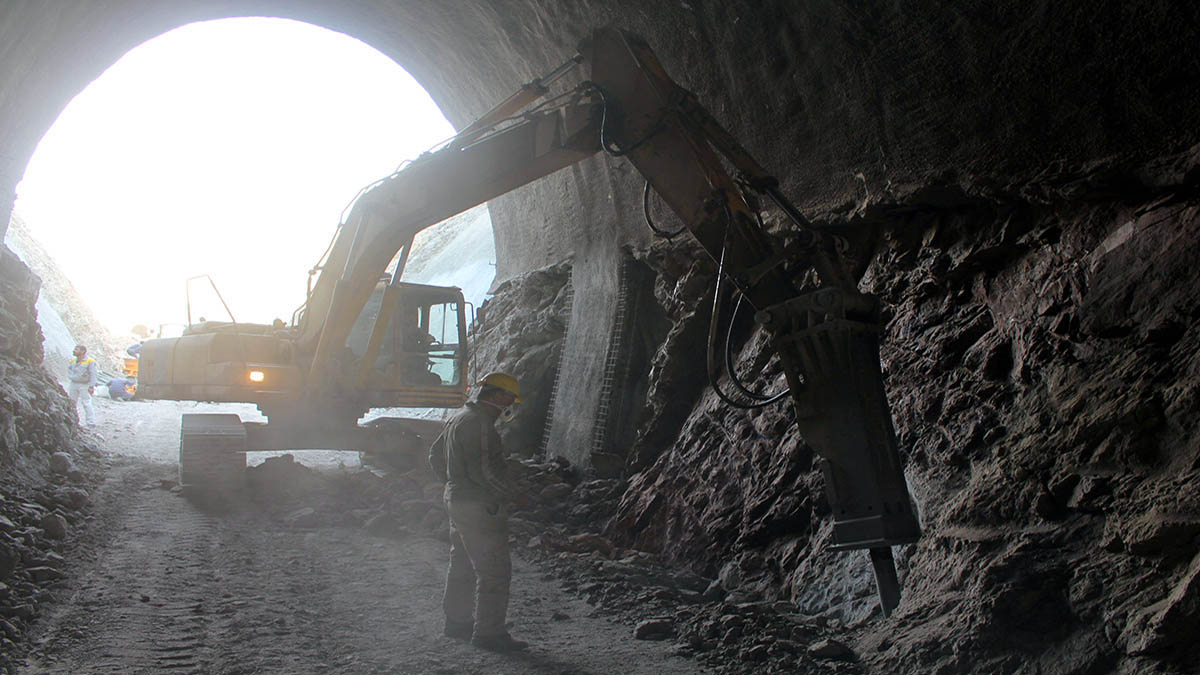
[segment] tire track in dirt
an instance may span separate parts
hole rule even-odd
[[[37,628],[39,648],[21,672],[41,673],[498,673],[700,673],[698,663],[670,655],[671,644],[632,640],[632,628],[593,615],[594,609],[580,598],[562,593],[552,576],[516,558],[510,616],[516,636],[534,643],[529,653],[509,656],[489,653],[441,636],[441,592],[447,555],[445,543],[429,538],[384,539],[372,536],[355,527],[287,528],[274,521],[254,501],[231,501],[219,513],[203,511],[190,501],[164,490],[147,488],[175,475],[175,466],[145,460],[163,452],[161,445],[178,442],[178,410],[144,405],[118,409],[140,416],[126,421],[113,417],[102,423],[140,431],[108,434],[111,449],[130,451],[115,458],[105,483],[93,496],[96,509],[67,570],[68,578],[47,607]],[[146,418],[148,414],[172,415],[167,421]]]
[[[114,533],[96,567],[82,577],[64,614],[55,618],[55,629],[46,638],[47,643],[67,647],[84,658],[69,667],[70,672],[204,672],[210,647],[209,629],[212,619],[205,611],[213,575],[213,563],[220,523],[215,517],[191,508],[172,508],[177,498],[164,491],[146,491],[123,514],[123,523]],[[62,663],[47,667],[47,672],[68,670]]]

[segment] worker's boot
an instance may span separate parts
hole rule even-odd
[[[483,636],[477,636],[471,639],[472,645],[490,651],[504,653],[526,650],[529,645],[527,642],[512,638],[508,633],[502,633],[497,635]]]

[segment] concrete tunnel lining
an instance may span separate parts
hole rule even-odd
[[[834,1],[799,8],[788,2],[689,4],[523,0],[508,2],[408,3],[368,0],[347,3],[195,0],[173,3],[121,0],[102,5],[77,0],[48,7],[38,2],[10,3],[0,12],[4,65],[0,72],[0,141],[4,207],[37,141],[69,99],[126,51],[148,39],[186,23],[238,16],[274,16],[308,22],[358,38],[397,61],[425,87],[453,124],[459,127],[522,84],[565,59],[593,26],[614,23],[646,36],[676,80],[693,91],[768,168],[778,173],[800,203],[815,208],[886,198],[923,179],[957,169],[1002,180],[1041,170],[1046,156],[1069,165],[1124,153],[1145,156],[1190,145],[1197,137],[1194,72],[1198,59],[1185,31],[1169,30],[1178,21],[1195,19],[1195,10],[1160,1],[1131,9],[1116,1],[1094,6],[1084,21],[1060,3],[1006,3],[963,9],[949,17],[934,10],[845,7]],[[632,196],[637,179],[626,165],[596,159],[495,202],[499,279],[562,260],[595,228],[616,227],[625,243],[645,243],[633,199],[596,211],[614,192]],[[1110,55],[1134,46],[1150,51],[1144,59],[1120,60]],[[1110,95],[1136,83],[1145,97],[1130,100]],[[584,193],[591,193],[590,212],[578,206]],[[1004,20],[1013,26],[1008,32],[990,29]]]

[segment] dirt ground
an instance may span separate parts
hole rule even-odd
[[[117,403],[97,397],[97,430],[108,457],[108,472],[95,497],[92,519],[68,554],[67,580],[59,586],[36,631],[36,648],[21,671],[29,673],[191,672],[225,673],[704,673],[699,663],[676,654],[671,643],[634,640],[632,627],[598,616],[587,602],[560,589],[555,577],[526,560],[514,559],[513,599],[510,614],[513,634],[533,643],[525,655],[495,655],[443,637],[440,604],[447,544],[429,537],[377,538],[356,527],[285,528],[252,502],[230,504],[221,512],[208,512],[161,485],[174,478],[180,413],[236,409],[246,418],[254,408],[161,402]],[[339,463],[353,467],[357,457],[343,453],[323,453],[309,460],[337,472]]]

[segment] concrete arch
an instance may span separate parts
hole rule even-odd
[[[239,3],[208,2],[202,1],[176,3],[128,2],[104,3],[70,2],[48,5],[33,2],[10,4],[0,12],[0,44],[4,44],[4,65],[0,67],[0,107],[4,113],[0,128],[0,176],[8,198],[39,140],[69,101],[120,57],[141,43],[181,26],[199,21],[248,16],[273,16],[301,21],[341,32],[375,47],[411,72],[457,125],[470,116],[469,105],[458,99],[436,76],[433,64],[451,55],[441,55],[432,45],[422,45],[420,37],[382,30],[351,10],[340,15],[316,2],[284,3],[270,1]],[[402,14],[397,21],[410,26],[420,24],[420,19],[406,20]]]
[[[14,187],[38,140],[72,96],[131,47],[173,28],[196,21],[243,16],[274,16],[306,22],[357,37],[398,62],[424,86],[454,125],[460,126],[519,85],[565,59],[591,27],[611,23],[646,36],[676,80],[691,89],[815,214],[842,204],[882,198],[936,176],[952,182],[965,172],[1003,182],[1040,172],[1048,159],[1079,164],[1118,153],[1149,157],[1200,139],[1200,90],[1196,8],[1160,0],[1132,8],[1117,0],[1089,4],[1085,12],[1052,0],[958,8],[899,7],[891,3],[757,1],[650,3],[633,0],[454,0],[447,2],[404,2],[397,0],[181,0],[13,1],[0,7],[0,216],[8,216]],[[637,244],[646,241],[636,211],[636,176],[620,161],[596,160],[493,202],[499,279],[616,241]]]
[[[582,24],[556,44],[526,59],[512,30],[515,14],[487,2],[425,3],[356,2],[337,4],[312,0],[229,2],[201,0],[167,3],[126,0],[102,3],[69,0],[52,6],[38,2],[8,3],[0,12],[0,41],[3,60],[0,66],[0,216],[6,224],[14,198],[14,190],[40,138],[71,99],[130,49],[170,30],[193,22],[247,16],[270,16],[301,21],[347,34],[377,49],[406,69],[429,93],[454,125],[459,127],[547,67],[552,60],[571,54],[577,37],[585,32]],[[565,234],[534,264],[560,259],[571,252],[564,247],[572,239]],[[542,240],[522,225],[516,243],[520,250]],[[509,271],[525,266],[523,260],[505,269]],[[529,205],[523,200],[520,209],[528,215]]]
[[[1131,8],[1119,0],[1085,4],[1046,0],[947,7],[876,2],[761,0],[653,3],[636,0],[449,0],[441,3],[392,0],[124,0],[17,1],[0,8],[0,218],[10,213],[14,186],[38,140],[68,100],[92,78],[136,44],[188,22],[240,16],[274,16],[302,21],[357,37],[398,62],[424,86],[454,125],[460,126],[533,77],[562,62],[593,26],[612,24],[642,34],[675,79],[691,90],[767,169],[778,174],[795,201],[817,218],[839,218],[870,203],[922,200],[936,204],[945,188],[1018,189],[1030,180],[1114,156],[1144,160],[1200,143],[1200,60],[1197,9],[1189,4],[1155,0]],[[490,202],[496,244],[497,282],[574,255],[574,308],[564,356],[575,385],[557,393],[566,408],[586,412],[554,436],[573,448],[585,448],[592,438],[597,354],[606,354],[616,308],[623,249],[649,241],[640,215],[639,176],[622,160],[599,156]]]

